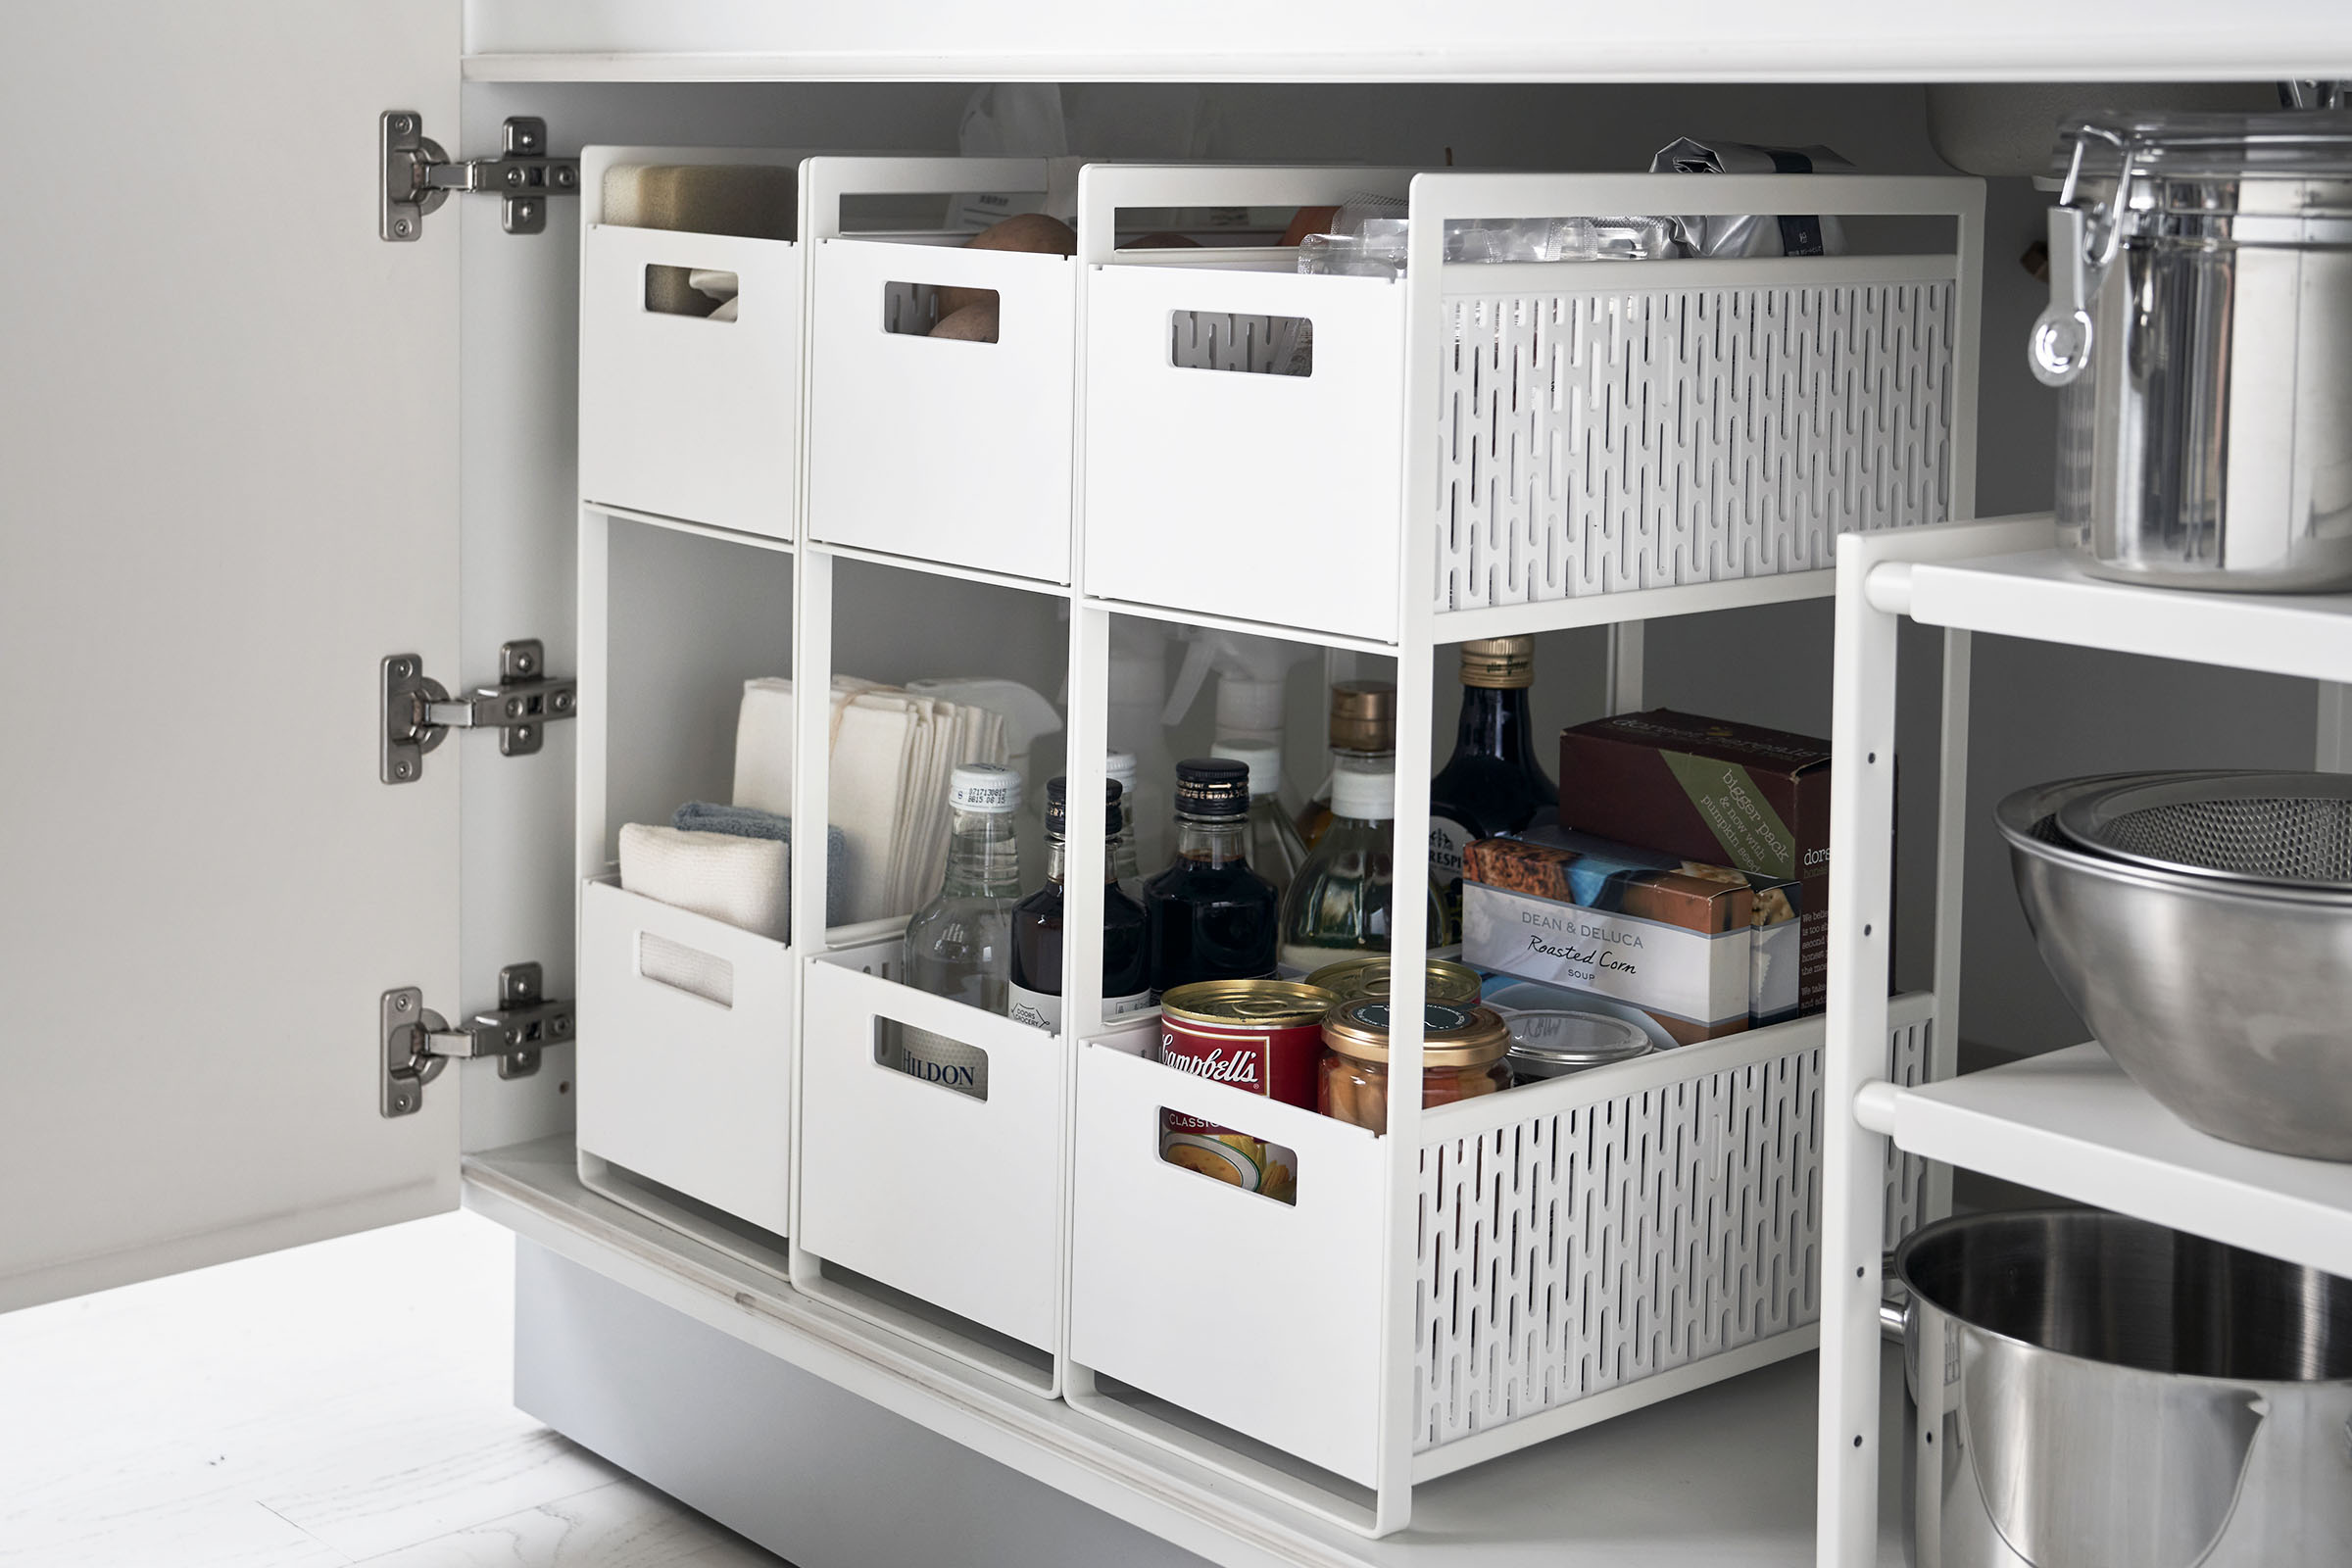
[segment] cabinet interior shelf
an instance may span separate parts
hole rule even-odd
[[[1915,1153],[2341,1275],[2352,1276],[2352,1164],[2280,1155],[2224,1142],[2193,1130],[2153,1100],[2096,1043],[2090,1043],[1915,1089],[1875,1086],[1861,1110],[1866,1121],[1885,1121],[1898,1147]]]

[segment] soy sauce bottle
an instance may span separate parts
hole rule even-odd
[[[1176,986],[1201,980],[1272,977],[1275,971],[1281,899],[1271,883],[1250,869],[1245,855],[1250,798],[1248,765],[1228,759],[1192,759],[1177,763],[1175,856],[1169,866],[1146,883],[1147,929],[1153,998]]]
[[[1066,854],[1066,780],[1059,777],[1049,780],[1046,821],[1047,881],[1013,909],[1011,970],[1007,1013],[1016,1020],[1059,1033],[1063,1026],[1064,872]],[[1103,1017],[1112,1017],[1151,1006],[1144,910],[1119,886],[1114,853],[1122,830],[1122,787],[1116,779],[1106,781],[1106,851],[1104,868],[1102,960]]]

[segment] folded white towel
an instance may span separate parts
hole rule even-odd
[[[788,677],[762,677],[746,680],[740,709],[736,741],[732,804],[787,816],[793,811],[792,790],[795,736],[793,683]]]
[[[779,840],[744,838],[720,833],[687,832],[664,826],[626,823],[619,832],[619,868],[623,889],[780,942],[789,940],[789,846]]]

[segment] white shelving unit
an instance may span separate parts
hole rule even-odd
[[[1845,854],[1833,866],[1828,1102],[1846,1107],[1827,1148],[1819,1514],[1821,1568],[1860,1568],[1877,1561],[1881,1378],[1879,1311],[1883,1236],[1871,1181],[1892,1148],[2339,1274],[2352,1273],[2352,1166],[2265,1153],[2198,1134],[2161,1107],[2093,1042],[1946,1082],[1905,1087],[1886,1082],[1876,1043],[1887,1004],[1871,977],[1885,972],[1891,881],[1888,857]],[[1968,637],[1982,632],[2340,683],[2352,678],[2352,597],[2219,595],[2120,585],[2086,576],[2058,549],[2055,522],[2041,515],[1845,538],[1839,549],[1833,743],[1842,762],[1833,806],[1833,834],[1840,845],[1886,844],[1892,809],[1897,621],[1906,617],[1946,630],[1936,935],[1939,996],[1956,997],[1960,853],[1966,803]],[[2335,736],[2323,721],[2321,765],[2338,765]]]
[[[583,724],[577,868],[585,886],[580,1182],[719,1250],[855,1331],[1073,1414],[1094,1443],[1205,1470],[1270,1514],[1378,1541],[1409,1526],[1416,1489],[1814,1348],[1823,1021],[1734,1034],[1614,1068],[1424,1112],[1418,1028],[1396,1030],[1386,1136],[1183,1075],[1130,1053],[1101,1009],[1102,785],[1114,620],[1237,627],[1396,669],[1398,822],[1427,817],[1435,654],[1463,638],[1611,626],[1611,705],[1638,706],[1645,620],[1827,596],[1836,534],[1970,512],[1981,185],[1955,178],[1423,174],[1359,169],[1089,166],[1078,178],[1078,259],[967,253],[953,230],[856,237],[842,223],[851,195],[1041,190],[1048,171],[1033,162],[813,158],[802,168],[799,292],[798,431],[776,445],[808,454],[793,493],[707,488],[742,452],[713,451],[671,505],[602,494],[614,455],[582,448],[582,687],[592,713],[626,705],[610,646],[637,581],[612,552],[637,537],[698,540],[706,584],[780,561],[792,585],[748,612],[789,632],[799,760],[828,756],[830,681],[888,631],[843,597],[849,573],[913,573],[943,607],[1017,604],[1029,619],[1066,614],[1068,832],[1064,1032],[1054,1036],[900,984],[896,930],[826,929],[828,769],[796,770],[792,946],[701,943],[756,986],[731,1009],[642,977],[641,944],[695,932],[630,913],[609,875],[627,717]],[[1892,250],[1834,258],[1494,266],[1446,261],[1448,222],[1658,211],[1751,212],[1791,204],[1897,223]],[[1369,188],[1408,204],[1415,252],[1400,278],[1300,274],[1279,247],[1120,248],[1141,214],[1331,205]],[[701,239],[589,224],[583,241],[584,428],[621,371],[665,386],[734,326],[656,317],[602,260],[626,240],[632,268],[700,253]],[[1298,1152],[1296,1205],[1240,1193],[1159,1160],[1164,1106],[1258,1132]],[[934,342],[889,325],[939,281],[1004,292],[1005,343]],[[894,1022],[986,1051],[988,1096],[971,1099],[890,1070],[875,1043]],[[988,429],[1010,408],[1070,424],[1067,446],[1032,437],[1022,485],[982,495],[944,527],[939,508],[988,463]],[[1897,999],[1878,1044],[1883,1070],[1922,1083],[1945,1071],[1949,1037],[1929,994]],[[1878,1182],[1883,1223],[1906,1230],[1942,1206],[1924,1161],[1890,1161]],[[699,1082],[763,1132],[706,1145],[679,1054],[710,1063]],[[694,705],[750,669],[686,651],[728,632],[722,616],[672,650]],[[1425,858],[1396,858],[1394,947],[1422,949]],[[1223,1313],[1238,1280],[1286,1310],[1254,1319],[1239,1355]],[[1165,480],[1171,462],[1220,473],[1213,509]],[[1418,967],[1399,971],[1397,1016],[1420,1018]],[[873,465],[891,467],[887,505],[849,484]],[[921,384],[923,416],[906,419],[896,384]],[[1312,351],[1268,353],[1307,321]]]

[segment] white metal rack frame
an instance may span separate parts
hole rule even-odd
[[[1198,1082],[1102,1046],[1099,933],[1110,633],[1114,615],[1242,629],[1397,662],[1399,822],[1427,816],[1434,651],[1466,638],[1609,623],[1613,706],[1640,704],[1642,621],[1828,594],[1830,573],[1761,557],[1725,581],[1635,574],[1564,598],[1462,610],[1441,608],[1431,534],[1447,506],[1446,361],[1464,303],[1543,288],[1601,297],[1642,289],[1642,268],[1600,263],[1542,269],[1444,264],[1447,220],[1664,210],[1721,216],[1807,201],[1836,214],[1949,219],[1933,256],[1830,259],[1823,286],[1852,288],[1864,268],[1941,288],[1944,360],[1932,384],[1939,507],[1964,515],[1972,506],[1979,186],[1963,180],[1420,174],[1392,172],[1091,166],[1081,176],[1066,588],[1052,561],[862,530],[854,543],[818,512],[813,461],[799,464],[793,527],[764,515],[751,532],[583,498],[583,683],[599,682],[607,530],[637,520],[792,556],[792,674],[803,693],[830,689],[840,562],[862,562],[1069,604],[1067,728],[1070,784],[1065,1034],[1052,1037],[908,991],[891,980],[889,933],[824,931],[825,857],[795,855],[788,1094],[784,1253],[720,1242],[839,1311],[1101,1421],[1350,1532],[1383,1537],[1408,1524],[1414,1485],[1812,1347],[1822,1022],[1811,1019],[1471,1104],[1423,1112],[1419,1029],[1396,1033],[1387,1137]],[[1197,1353],[1233,1360],[1241,1382],[1289,1368],[1291,1396],[1224,1408],[1192,1378],[1163,1389],[1081,1360],[1077,1313],[1116,1323],[1116,1301],[1073,1276],[1081,1189],[1102,1238],[1149,1182],[1185,1184],[1206,1268],[1226,1236],[1256,1238],[1234,1253],[1319,1294],[1291,1302],[1299,1329],[1236,1353],[1211,1291],[1200,1299]],[[1299,276],[1282,252],[1115,251],[1122,209],[1324,205],[1382,181],[1408,192],[1413,253],[1402,280]],[[1645,1251],[1631,1273],[1612,1260],[1456,1259],[1424,1227],[1458,1202],[1517,1205],[1533,1225],[1576,1212],[1517,1154],[1599,1139],[1609,1161],[1725,1141],[1725,1176],[1659,1162],[1660,1218],[1610,1204],[1576,1216]],[[1279,1215],[1208,1207],[1247,1200],[1147,1157],[1161,1104],[1273,1128],[1321,1172],[1316,1198]],[[1171,311],[1303,315],[1316,331],[1316,376],[1198,374],[1170,355]],[[876,1018],[948,1030],[1025,1059],[977,1102],[910,1082],[880,1085],[869,1043]],[[1524,1332],[1503,1294],[1589,1291],[1673,1320],[1586,1355],[1572,1332]],[[967,182],[949,162],[817,160],[831,172],[802,181],[804,237],[827,228],[808,207],[872,183],[897,191]],[[1877,1043],[1906,1080],[1938,1076],[1951,1037],[1936,1014],[1937,995],[1902,999]],[[1736,1279],[1650,1263],[1652,1224],[1694,1246],[1738,1234]],[[1883,1165],[1873,1214],[1897,1227],[1942,1206],[1934,1178]],[[1760,276],[1792,286],[1802,262],[1656,264],[1675,292]],[[589,798],[605,732],[582,728],[582,878],[601,875],[606,803]],[[1421,949],[1426,864],[1396,858],[1395,946]],[[1159,409],[1156,447],[1098,441],[1095,412]],[[806,846],[830,815],[825,768],[799,767],[792,805]],[[1852,524],[1917,520],[1917,484],[1847,500]],[[864,270],[840,310],[883,336],[876,283],[926,281]],[[796,442],[811,451],[821,355],[800,356]],[[582,1178],[671,1223],[692,1215],[621,1189],[583,1140]],[[863,242],[837,237],[800,246],[805,312],[820,308],[825,251]],[[1214,496],[1163,516],[1172,471],[1217,472]],[[828,755],[828,704],[801,703],[796,756]],[[980,531],[1054,533],[1051,476],[1042,519],[990,510]],[[928,1095],[919,1128],[862,1098],[886,1089]],[[964,462],[954,442],[873,455],[908,466]],[[1496,1314],[1439,1305],[1458,1278],[1495,1297]],[[1365,504],[1336,512],[1317,503],[1345,466]],[[1139,1211],[1117,1257],[1136,1262],[1163,1214]],[[1225,533],[1138,565],[1212,514]],[[1100,1190],[1088,1160],[1115,1124],[1127,1131]],[[1218,591],[1239,572],[1264,585],[1279,569],[1287,590],[1251,598]],[[1222,450],[1255,442],[1257,483],[1240,484]],[[1399,971],[1397,1016],[1419,1019],[1419,969]],[[924,1186],[956,1200],[927,1222],[906,1217]],[[1099,335],[1098,307],[1113,298],[1134,332]],[[1147,359],[1121,368],[1103,351],[1132,335]],[[1306,382],[1333,411],[1299,420]],[[1327,1336],[1334,1292],[1351,1326]],[[920,1165],[876,1182],[876,1159]],[[989,166],[991,177],[1036,179],[1033,169]],[[1576,1284],[1538,1276],[1590,1265]],[[916,261],[958,253],[908,244]]]
[[[1880,1050],[1888,1005],[1874,977],[1886,973],[1892,866],[1888,856],[1841,853],[1833,863],[1827,1090],[1836,1124],[1826,1152],[1825,1278],[1819,1444],[1818,1550],[1822,1568],[1864,1568],[1877,1560],[1882,1229],[1874,1179],[1890,1147],[2332,1272],[2352,1276],[2352,1167],[2241,1149],[2193,1131],[2154,1102],[2093,1043],[1943,1082],[1905,1086],[1887,1082]],[[1838,556],[1833,743],[1841,760],[1833,789],[1833,838],[1839,845],[1886,845],[1892,810],[1897,626],[1902,617],[1945,629],[1935,987],[1948,1021],[1956,996],[1968,718],[1967,641],[1982,632],[2313,679],[2322,683],[2320,766],[2342,767],[2341,683],[2352,680],[2352,595],[2260,596],[2181,592],[2103,582],[2085,575],[2058,549],[2055,522],[2042,515],[1844,538]],[[1938,1462],[1925,1446],[1910,1457],[1921,1467]]]
[[[1079,594],[1071,652],[1069,928],[1078,934],[1064,972],[1078,1160],[1123,1130],[1130,1145],[1160,1104],[1226,1122],[1252,1108],[1103,1044],[1098,966],[1084,934],[1101,928],[1100,729],[1113,612],[1203,620],[1219,602],[1209,586],[1247,572],[1255,584],[1245,624],[1312,643],[1395,654],[1398,692],[1397,820],[1427,817],[1433,650],[1463,638],[1786,600],[1802,591],[1783,576],[1651,587],[1490,610],[1441,611],[1429,530],[1445,513],[1446,361],[1457,351],[1447,312],[1534,270],[1444,264],[1448,220],[1699,209],[1712,214],[1774,208],[1801,195],[1840,214],[1936,215],[1950,220],[1947,505],[1959,516],[1973,509],[1975,368],[1981,186],[1966,180],[1677,180],[1633,176],[1416,175],[1409,184],[1410,257],[1399,304],[1377,279],[1305,277],[1236,269],[1234,257],[1113,253],[1119,210],[1244,201],[1256,205],[1337,199],[1331,172],[1112,167],[1089,167],[1080,181],[1082,281]],[[1808,1346],[1805,1326],[1526,1417],[1465,1435],[1457,1455],[1431,1446],[1422,1373],[1424,1177],[1429,1146],[1521,1116],[1492,1101],[1426,1113],[1421,1106],[1420,970],[1397,971],[1386,1141],[1274,1105],[1257,1109],[1255,1125],[1300,1149],[1301,1204],[1285,1215],[1260,1200],[1232,1215],[1227,1250],[1179,1171],[1140,1169],[1133,1185],[1094,1179],[1112,1165],[1091,1164],[1071,1186],[1082,1205],[1137,1200],[1154,1178],[1170,1201],[1144,1214],[1117,1259],[1144,1274],[1157,1246],[1200,1268],[1236,1263],[1229,1290],[1270,1279],[1310,1290],[1317,1276],[1350,1294],[1336,1313],[1318,1291],[1299,1334],[1244,1319],[1226,1379],[1190,1380],[1195,1391],[1268,1381],[1292,1396],[1236,1400],[1261,1417],[1251,1434],[1345,1479],[1308,1477],[1183,1421],[1113,1398],[1077,1351],[1151,1303],[1148,1294],[1102,1292],[1075,1274],[1060,1379],[1072,1403],[1351,1528],[1385,1536],[1409,1522],[1413,1483]],[[1373,497],[1339,527],[1290,481],[1246,488],[1204,534],[1136,484],[1137,423],[1180,445],[1202,407],[1240,432],[1314,377],[1169,372],[1169,315],[1201,307],[1245,316],[1307,316],[1319,368],[1340,326],[1338,368],[1351,375],[1400,373],[1401,428],[1344,374],[1312,407],[1288,457],[1325,481],[1343,468]],[[1395,868],[1393,947],[1421,950],[1426,864],[1401,854]],[[1638,284],[1641,269],[1541,269],[1551,288]],[[1307,1172],[1318,1156],[1344,1190],[1320,1226],[1308,1222]],[[1639,702],[1639,640],[1622,637],[1611,686],[1620,703]],[[1602,1094],[1597,1082],[1536,1106],[1544,1090],[1513,1092],[1530,1116]],[[1070,1228],[1075,1246],[1118,1247],[1113,1218]],[[1230,1346],[1213,1320],[1217,1292],[1198,1293],[1203,1342]],[[1152,361],[1120,366],[1107,350],[1128,337],[1145,346]],[[1952,1038],[1936,1019],[1927,1028],[1936,1076]],[[1291,572],[1290,599],[1265,594],[1270,564]],[[1883,1010],[1876,1055],[1885,1073],[1890,1030]],[[1376,187],[1386,172],[1357,172],[1352,188]],[[1141,1368],[1167,1368],[1127,1339]],[[1182,551],[1188,537],[1199,551],[1188,578]],[[1175,610],[1133,605],[1147,591]],[[1101,438],[1106,409],[1120,440]],[[1234,408],[1206,401],[1232,388]]]

